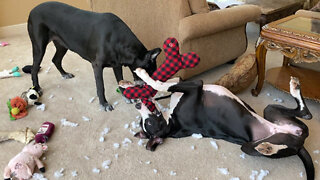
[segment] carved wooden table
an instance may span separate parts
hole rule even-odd
[[[284,56],[282,67],[274,68],[267,71],[267,81],[276,87],[289,93],[289,84],[290,76],[294,76],[299,77],[303,96],[304,97],[320,101],[320,72],[310,70],[291,66],[288,64],[289,59],[293,59],[296,63],[306,62],[311,63],[320,61],[320,19],[315,19],[303,17],[297,15],[293,15],[273,22],[263,26],[260,36],[257,43],[256,53],[256,57],[258,68],[258,82],[255,89],[254,88],[251,92],[253,96],[257,96],[261,92],[265,77],[265,68],[266,54],[268,50],[279,50]]]

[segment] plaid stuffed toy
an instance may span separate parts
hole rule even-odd
[[[174,38],[169,38],[164,42],[163,47],[166,58],[163,64],[152,74],[151,78],[155,80],[159,80],[160,81],[165,82],[181,69],[190,68],[194,67],[199,63],[200,59],[198,55],[194,52],[186,53],[181,55],[179,52],[179,46],[178,41]],[[142,103],[146,105],[151,112],[155,111],[155,106],[152,101],[151,98],[155,96],[158,90],[154,90],[150,85],[144,84],[143,86],[139,86],[129,87],[124,90],[123,95],[129,99],[141,99]]]

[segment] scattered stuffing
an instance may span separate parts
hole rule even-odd
[[[78,123],[74,123],[66,120],[68,119],[64,118],[60,120],[62,121],[61,122],[62,126],[64,126],[77,127],[78,125]]]
[[[249,180],[255,180],[255,178],[258,174],[259,172],[255,170],[252,170],[252,172],[249,178],[251,179]]]
[[[129,129],[130,133],[134,135],[137,133],[131,129]]]
[[[59,178],[65,175],[62,173],[64,172],[64,168],[59,169],[61,170],[55,172],[54,175],[56,178]]]
[[[111,167],[109,167],[111,164],[111,160],[107,160],[102,163],[102,167],[105,169],[109,169]]]
[[[137,117],[136,115],[136,119],[140,119],[140,118],[139,114]]]
[[[302,179],[303,177],[303,172],[300,172],[299,175]]]
[[[314,150],[313,153],[315,154],[319,154],[320,152],[320,150]]]
[[[90,121],[91,119],[85,116],[82,116],[83,121]]]
[[[271,96],[271,94],[269,93],[267,93],[267,96]]]
[[[110,129],[111,128],[104,128],[104,129],[101,133],[102,137],[104,135],[107,135],[109,133]]]
[[[50,65],[45,72],[45,73],[49,73],[52,67]]]
[[[246,155],[247,154],[243,153],[239,156],[243,159],[247,158],[245,157]]]
[[[215,140],[211,140],[210,142],[213,147],[214,147],[217,151],[219,147],[218,146]]]
[[[104,137],[100,137],[99,140],[100,142],[104,142],[105,138]]]
[[[128,143],[132,143],[132,142],[129,138],[125,138],[122,142],[123,146],[128,146]]]
[[[73,97],[69,97],[68,100],[72,101],[73,99]]]
[[[147,165],[151,164],[151,161],[146,161],[145,164],[149,164]]]
[[[56,87],[61,88],[61,85],[59,85]]]
[[[48,98],[48,99],[52,99],[54,96],[52,93]]]
[[[45,159],[46,161],[46,157],[42,157],[43,162]]]
[[[192,133],[192,137],[198,139],[199,139],[203,138],[202,134],[198,134],[194,133],[193,135]]]
[[[284,101],[284,100],[279,98],[275,98],[272,100],[280,103],[283,103]]]
[[[233,177],[228,180],[240,180],[240,178],[238,177]]]
[[[230,174],[229,173],[228,168],[217,168],[221,174],[226,175]]]
[[[93,167],[92,172],[95,173],[99,174],[100,173],[100,169],[96,168],[94,168]]]
[[[45,104],[41,103],[43,104],[37,106],[36,109],[38,110],[45,111],[45,106],[46,108]]]
[[[113,146],[114,148],[118,149],[120,146],[120,144],[118,143],[114,143]]]
[[[78,172],[75,170],[76,171],[72,171],[71,174],[74,178],[75,177],[78,176]]]
[[[260,172],[259,176],[258,174],[257,180],[263,180],[263,178],[269,174],[269,171],[267,170],[262,170],[261,168]]]
[[[138,143],[136,143],[140,146],[144,146],[144,144],[146,140],[142,139],[139,139]]]
[[[43,174],[35,173],[34,173],[32,177],[34,180],[47,180],[49,179],[45,178]]]
[[[194,180],[199,180],[199,178],[197,177],[195,177]]]
[[[77,72],[80,70],[78,68],[74,70]]]
[[[156,175],[158,171],[157,169],[153,169],[153,171]]]
[[[13,60],[11,59],[9,59],[9,62],[13,62]]]
[[[119,154],[116,154],[114,156],[117,160],[119,156]]]
[[[129,127],[129,124],[125,124],[124,127],[126,129],[130,128]]]
[[[86,160],[90,160],[90,158],[88,156],[84,156],[84,157]]]
[[[120,103],[117,101],[115,101],[112,106],[114,107]]]
[[[313,161],[317,164],[319,164],[319,161],[317,160]]]
[[[89,103],[93,103],[94,99],[95,101],[96,96],[93,97],[89,99]]]
[[[170,175],[172,176],[176,176],[177,173],[174,171],[170,171]]]
[[[134,121],[131,123],[131,127],[134,129],[135,129],[140,127],[140,125]]]
[[[195,146],[193,144],[191,147],[192,150],[195,150]]]

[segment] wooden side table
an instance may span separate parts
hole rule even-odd
[[[264,26],[261,31],[256,50],[256,57],[258,68],[258,82],[255,89],[254,88],[251,92],[253,96],[257,96],[261,92],[265,77],[265,68],[266,54],[268,50],[279,50],[284,56],[282,67],[274,68],[267,71],[267,81],[276,87],[289,93],[289,85],[290,76],[295,76],[299,78],[303,95],[304,97],[320,101],[320,72],[294,67],[288,65],[288,60],[293,59],[296,63],[305,62],[311,63],[320,61],[320,19],[307,18],[296,15],[293,15],[273,22]]]

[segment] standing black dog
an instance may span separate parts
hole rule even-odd
[[[73,74],[65,72],[61,65],[61,62],[68,49],[77,53],[84,59],[89,61],[92,65],[96,82],[97,93],[100,104],[105,111],[114,109],[107,101],[105,97],[104,90],[103,71],[104,67],[112,67],[115,75],[118,82],[123,79],[122,66],[128,66],[132,71],[139,67],[145,68],[151,75],[156,69],[156,58],[162,49],[158,48],[148,51],[126,24],[120,18],[113,14],[109,13],[97,13],[81,10],[65,4],[57,2],[47,2],[39,5],[33,9],[30,13],[28,21],[28,31],[32,44],[33,54],[32,77],[33,85],[41,94],[41,89],[38,80],[38,73],[40,65],[46,50],[47,44],[52,40],[56,48],[56,52],[52,60],[56,67],[64,78],[68,79],[74,77]],[[139,80],[137,76],[133,74],[135,80]]]
[[[292,77],[290,83],[290,93],[295,99],[298,106],[294,109],[290,109],[280,105],[268,105],[264,110],[264,117],[259,116],[252,108],[224,87],[216,85],[203,85],[202,81],[178,82],[161,82],[152,80],[145,70],[138,68],[135,72],[144,81],[158,91],[165,91],[172,92],[170,104],[170,110],[165,114],[155,114],[149,111],[145,105],[140,103],[136,106],[142,117],[141,126],[143,130],[134,136],[141,138],[148,138],[147,149],[153,151],[158,145],[163,143],[163,139],[167,137],[179,138],[189,136],[195,133],[201,134],[205,137],[211,137],[217,139],[221,139],[241,145],[241,150],[249,155],[258,156],[263,156],[271,158],[280,158],[294,155],[298,155],[303,162],[306,170],[308,180],[314,180],[314,168],[312,160],[308,152],[304,147],[304,142],[309,134],[307,126],[301,121],[297,117],[311,120],[312,116],[307,107],[301,94],[299,80]]]

